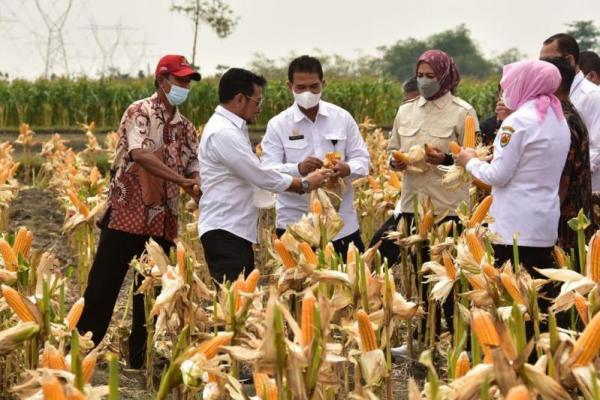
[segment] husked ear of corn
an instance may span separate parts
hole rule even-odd
[[[376,338],[375,334],[372,328],[370,320],[368,314],[364,310],[360,309],[356,314],[356,318],[358,323],[359,333],[361,341],[361,347],[363,352],[367,352],[372,351],[377,349]]]
[[[318,262],[317,257],[315,253],[309,244],[305,242],[300,242],[302,243],[298,244],[298,249],[302,255],[303,255],[305,260],[309,265],[316,266]]]
[[[580,317],[582,321],[583,321],[585,325],[588,325],[589,321],[589,313],[587,300],[579,292],[575,291],[573,293],[575,306]]]
[[[558,267],[561,268],[567,266],[567,258],[565,253],[563,249],[559,246],[555,245],[553,249],[553,254]]]
[[[203,353],[207,360],[213,358],[218,352],[221,346],[226,346],[230,344],[232,337],[232,333],[228,333],[224,334],[221,334],[215,337],[206,340],[199,344],[196,348],[196,353]]]
[[[428,210],[423,217],[420,224],[419,229],[419,234],[422,238],[426,238],[433,225],[433,212],[430,210]]]
[[[65,359],[61,353],[53,346],[47,343],[42,354],[41,365],[46,368],[58,370],[69,371]]]
[[[397,175],[395,171],[390,170],[388,174],[388,181],[391,186],[397,189],[401,189],[402,185],[400,180]]]
[[[69,190],[67,193],[70,200],[74,206],[85,218],[89,218],[89,209],[87,205],[81,201],[77,195],[73,190]]]
[[[472,330],[482,347],[484,354],[484,362],[488,363],[492,363],[492,356],[490,346],[496,347],[500,345],[500,339],[491,315],[487,312],[480,309],[475,309],[472,313],[471,326]]]
[[[460,153],[462,149],[460,145],[456,142],[455,141],[451,141],[448,145],[450,152],[455,155]]]
[[[452,259],[449,252],[445,249],[442,254],[443,264],[447,274],[450,279],[452,280],[456,279],[457,273],[456,268]]]
[[[330,242],[329,241],[325,247],[325,258],[327,261],[327,262],[331,261],[335,254],[336,254],[335,249],[332,243]]]
[[[181,277],[185,278],[186,274],[186,252],[182,242],[178,240],[176,247],[176,254],[178,270]]]
[[[475,148],[476,144],[476,127],[475,118],[469,114],[465,119],[464,130],[463,147],[468,148]]]
[[[493,280],[500,278],[500,272],[493,265],[486,263],[482,266],[482,270],[485,275],[486,275],[488,279]]]
[[[467,351],[463,351],[459,356],[456,363],[455,372],[455,379],[457,379],[465,375],[470,369],[470,362]]]
[[[267,395],[269,384],[269,379],[268,375],[264,373],[254,372],[253,374],[253,378],[256,394],[261,400],[267,399]]]
[[[18,268],[18,260],[16,255],[12,247],[4,239],[0,239],[0,253],[3,257],[6,268],[10,271],[16,271]]]
[[[63,388],[58,379],[54,376],[43,379],[41,384],[42,388],[43,396],[44,400],[66,400],[65,394]]]
[[[13,310],[18,317],[24,322],[35,322],[39,324],[42,323],[26,303],[28,300],[18,292],[14,289],[6,285],[2,285],[1,288],[2,293],[7,303]]]
[[[370,188],[373,190],[379,190],[381,187],[380,183],[374,177],[370,175],[367,176]]]
[[[471,217],[468,223],[468,228],[473,228],[482,223],[490,208],[493,200],[492,196],[488,195],[482,200],[476,208]]]
[[[506,273],[502,272],[500,275],[500,279],[503,286],[515,303],[525,305],[526,303],[522,295],[521,294],[516,282],[513,277]]]
[[[477,290],[482,290],[486,288],[486,284],[485,280],[480,273],[476,275],[477,274],[466,273],[465,275],[467,279],[467,280],[472,287]]]
[[[594,282],[599,283],[600,281],[600,231],[597,231],[590,240],[589,245],[589,255],[587,259],[587,269],[589,276]]]
[[[319,216],[323,214],[323,210],[322,205],[319,199],[317,198],[315,198],[311,203],[311,213],[312,213]]]
[[[25,227],[20,227],[15,236],[15,240],[13,246],[13,250],[15,254],[16,255],[20,254],[24,254],[24,251],[27,245],[27,241],[28,231]]]
[[[309,290],[304,297],[302,301],[301,316],[301,331],[302,335],[301,340],[301,344],[304,346],[309,346],[312,342],[313,337],[314,319],[314,310],[316,299],[310,290]]]
[[[465,234],[465,236],[468,248],[477,263],[480,263],[483,258],[485,254],[484,248],[481,242],[475,233],[475,231],[471,229],[468,229]]]
[[[583,366],[587,365],[593,361],[600,349],[600,312],[597,312],[585,328],[577,340],[571,353],[568,364],[572,367]]]
[[[515,386],[510,389],[506,397],[505,396],[505,400],[529,400],[529,392],[527,388],[527,387],[522,384],[521,385]]]
[[[282,262],[283,266],[287,269],[294,268],[296,265],[296,263],[282,241],[276,238],[273,242],[274,249],[279,256]]]
[[[248,276],[245,281],[245,285],[244,290],[247,293],[254,293],[258,285],[258,283],[260,279],[260,272],[258,269],[254,269]]]
[[[399,150],[395,150],[393,151],[392,152],[392,156],[394,159],[394,160],[402,162],[405,164],[409,165],[411,160],[407,154]]]
[[[77,389],[72,387],[66,387],[66,400],[87,400],[87,397],[83,394]]]
[[[97,358],[98,356],[96,351],[92,351],[85,356],[82,362],[82,375],[84,384],[89,383],[94,373],[95,368],[97,363]]]
[[[74,303],[67,315],[65,319],[66,321],[68,331],[72,331],[76,326],[82,314],[84,307],[84,303],[85,301],[83,297]]]

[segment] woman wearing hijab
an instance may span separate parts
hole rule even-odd
[[[570,132],[559,100],[554,94],[561,84],[560,70],[548,62],[536,60],[517,62],[504,67],[501,85],[504,104],[513,111],[503,122],[494,143],[493,159],[490,164],[476,158],[473,150],[465,149],[457,156],[457,164],[463,166],[475,177],[492,186],[493,203],[489,214],[495,219],[488,228],[500,237],[493,245],[495,256],[499,265],[512,258],[513,235],[517,235],[519,253],[521,262],[532,275],[538,276],[533,267],[550,267],[552,263],[552,250],[557,238],[557,230],[560,213],[559,186],[570,143]]]

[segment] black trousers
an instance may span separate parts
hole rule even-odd
[[[89,274],[87,287],[84,294],[85,301],[83,312],[77,327],[80,333],[84,334],[90,330],[93,334],[92,340],[97,345],[101,342],[105,335],[111,320],[115,304],[125,277],[129,269],[129,265],[132,259],[141,255],[150,236],[132,234],[121,231],[102,227],[96,255]],[[133,299],[133,316],[131,333],[129,339],[129,363],[132,368],[140,368],[144,365],[147,336],[145,324],[144,299],[144,294],[134,294]],[[163,238],[152,237],[168,254],[173,243]],[[136,273],[134,280],[134,293],[142,282],[142,277]]]
[[[343,258],[344,262],[346,261],[347,253],[349,247],[352,242],[361,253],[365,251],[364,243],[361,238],[360,231],[358,230],[349,235],[334,241],[332,243],[336,252],[341,254]],[[281,237],[286,230],[277,228],[276,233],[277,237]]]
[[[251,242],[224,230],[213,230],[204,233],[201,237],[205,258],[212,278],[218,282],[223,282],[223,279],[233,282],[239,275],[243,270],[246,276],[251,272],[254,267],[254,254]]]

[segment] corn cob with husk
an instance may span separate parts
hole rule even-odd
[[[481,263],[482,260],[485,254],[485,250],[482,243],[477,236],[474,230],[470,229],[466,231],[465,236],[468,248],[477,263]]]
[[[378,348],[375,333],[372,328],[370,319],[368,315],[365,311],[361,309],[356,313],[356,317],[358,324],[360,340],[361,340],[361,348],[363,352],[367,352],[375,350]]]
[[[459,154],[462,149],[460,145],[456,142],[454,141],[450,141],[448,145],[448,147],[451,153],[455,155]]]
[[[47,343],[42,353],[41,362],[41,366],[45,368],[53,369],[58,370],[69,371],[66,361],[63,355],[53,346]]]
[[[292,256],[281,240],[275,239],[273,242],[274,249],[279,256],[284,267],[286,269],[294,268],[296,265],[296,263]]]
[[[68,331],[72,331],[76,326],[83,312],[85,299],[82,297],[73,304],[65,319]]]
[[[432,210],[427,210],[429,211],[426,211],[421,221],[420,222],[419,230],[419,234],[423,239],[427,238],[427,236],[433,225],[433,222],[434,218]]]
[[[261,275],[259,270],[254,268],[245,280],[243,291],[247,293],[254,293],[258,285],[259,280]]]
[[[517,283],[513,277],[507,273],[503,272],[500,275],[500,279],[503,286],[515,303],[523,305],[527,305],[518,287]]]
[[[3,257],[6,268],[10,271],[16,271],[18,268],[18,261],[17,256],[14,251],[12,247],[4,239],[0,239],[0,253]]]
[[[405,153],[400,150],[393,150],[392,152],[392,156],[394,159],[394,160],[402,162],[407,165],[409,165],[411,162],[410,157]]]
[[[587,326],[589,322],[589,316],[588,303],[584,296],[582,296],[579,292],[575,291],[573,293],[575,306],[578,313],[581,319]]]
[[[85,356],[82,362],[82,374],[84,385],[90,382],[93,376],[96,365],[97,364],[98,354],[96,351],[92,351]]]
[[[311,203],[311,213],[320,216],[323,214],[323,208],[321,203],[318,198],[315,197]]]
[[[311,246],[307,243],[306,242],[302,242],[298,245],[298,249],[300,253],[304,256],[304,261],[305,259],[306,263],[312,266],[316,266],[318,262],[317,257],[314,251]]]
[[[6,285],[1,285],[1,291],[7,303],[19,318],[21,321],[26,322],[32,321],[40,325],[42,324],[42,317],[38,310],[35,309],[36,306],[14,289]]]
[[[389,171],[388,176],[388,181],[390,185],[396,189],[401,189],[402,185],[400,180],[397,175],[395,171]]]
[[[587,267],[588,275],[590,279],[597,283],[600,283],[600,230],[594,234],[590,240],[588,248],[589,254],[587,258]]]
[[[176,247],[176,257],[178,269],[178,272],[181,277],[185,279],[186,273],[186,251],[184,246],[182,242],[178,240]]]
[[[442,259],[444,267],[449,278],[452,280],[456,279],[457,275],[457,271],[453,261],[448,251],[444,251],[442,254]]]
[[[15,240],[13,246],[13,250],[16,256],[21,255],[24,257],[28,256],[29,251],[33,237],[30,231],[29,231],[24,227],[20,227],[16,235],[15,236]]]
[[[492,196],[488,195],[482,200],[476,208],[471,217],[468,223],[467,228],[473,228],[482,223],[488,212],[491,206],[492,202]]]
[[[79,199],[78,195],[72,190],[68,190],[67,194],[70,200],[73,205],[77,210],[80,213],[87,219],[89,216],[90,211],[87,205]]]
[[[568,265],[567,258],[567,257],[564,251],[561,247],[555,245],[553,249],[553,255],[555,259],[556,263],[558,267],[563,268],[567,266]]]
[[[262,400],[277,400],[278,396],[278,388],[265,373],[258,373],[254,372],[253,375],[254,384],[256,393],[258,397]]]
[[[378,190],[381,189],[381,186],[378,180],[373,177],[374,176],[368,175],[367,177],[369,184],[370,189],[374,190]]]
[[[0,331],[0,355],[6,354],[12,351],[24,342],[33,338],[39,333],[40,329],[39,325],[34,322],[24,322],[10,328]]]
[[[313,338],[314,318],[316,299],[310,290],[309,290],[304,297],[302,301],[301,316],[301,330],[302,334],[301,339],[301,344],[304,346],[310,346]]]
[[[53,376],[43,379],[41,384],[43,396],[43,400],[67,400],[65,395],[64,390],[57,377]]]
[[[467,374],[467,373],[470,369],[470,362],[469,357],[466,351],[463,351],[459,356],[456,363],[455,370],[455,379],[457,379]]]
[[[464,126],[463,148],[475,148],[476,144],[476,123],[475,119],[472,115],[468,115],[465,119]]]
[[[592,362],[600,349],[600,312],[595,314],[592,319],[585,328],[575,343],[568,362],[571,367],[584,366]]]
[[[207,360],[214,358],[222,346],[226,346],[230,344],[232,339],[232,334],[226,333],[228,334],[221,334],[215,337],[206,340],[199,344],[194,350],[194,354],[203,354]]]
[[[490,347],[495,347],[500,346],[500,339],[491,315],[487,312],[480,309],[476,309],[472,312],[471,325],[472,331],[475,335],[483,350],[484,354],[484,363],[492,363],[492,356]]]

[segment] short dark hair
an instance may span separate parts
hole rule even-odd
[[[584,51],[580,53],[580,62],[579,64],[580,68],[585,75],[592,71],[595,71],[600,74],[600,71],[598,71],[598,65],[600,65],[600,56],[596,53],[592,51]]]
[[[404,93],[410,92],[414,92],[418,91],[418,87],[417,80],[416,76],[414,76],[409,79],[403,83],[402,88]]]
[[[288,68],[288,81],[293,83],[293,74],[296,72],[312,73],[316,73],[321,81],[323,78],[323,71],[322,66],[320,62],[317,58],[307,55],[302,55],[302,56],[295,58],[290,64]]]
[[[265,78],[259,75],[247,70],[239,68],[230,68],[224,73],[219,82],[219,99],[220,103],[226,103],[232,100],[237,94],[241,93],[247,96],[252,96],[254,93],[254,87],[255,85],[263,88],[267,82]]]
[[[573,56],[576,64],[579,65],[580,51],[579,46],[575,38],[570,35],[563,33],[558,33],[550,37],[543,42],[544,45],[548,45],[556,41],[558,46],[559,50],[563,56],[569,55]]]
[[[562,79],[560,84],[559,91],[564,94],[569,94],[571,86],[576,74],[575,69],[564,57],[547,57],[542,60],[552,64],[557,67],[560,73]]]

